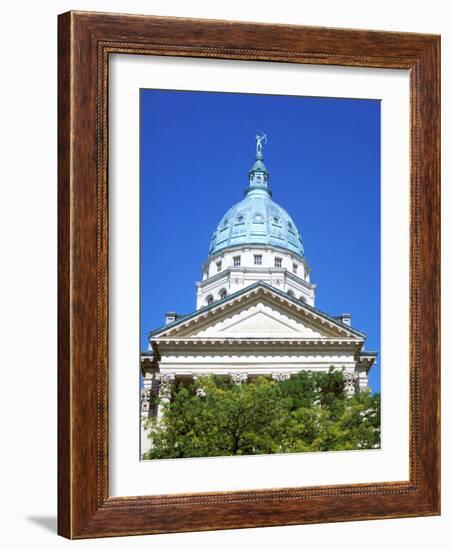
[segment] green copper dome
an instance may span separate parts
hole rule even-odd
[[[258,141],[255,161],[249,173],[249,184],[245,191],[245,198],[227,211],[214,232],[211,241],[209,255],[213,255],[220,251],[230,247],[255,244],[264,245],[269,245],[285,249],[304,258],[304,250],[301,236],[290,215],[280,206],[272,200],[272,194],[268,184],[269,175],[264,163],[263,158],[261,141],[266,136],[255,136]]]

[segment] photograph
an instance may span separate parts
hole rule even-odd
[[[140,344],[139,387],[141,436],[140,460],[147,460],[368,450],[372,452],[381,448],[380,417],[380,372],[383,364],[380,349],[380,258],[381,254],[380,167],[381,102],[377,99],[318,97],[156,89],[140,89]]]

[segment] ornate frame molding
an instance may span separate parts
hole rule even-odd
[[[355,520],[440,514],[439,338],[440,309],[439,302],[439,209],[440,205],[439,88],[440,37],[431,35],[278,25],[82,12],[69,12],[59,16],[59,156],[58,167],[59,203],[59,256],[58,385],[59,411],[58,532],[67,538],[77,538]],[[165,55],[384,68],[401,68],[410,70],[411,142],[410,317],[410,480],[401,482],[140,497],[108,497],[108,71],[109,54]]]

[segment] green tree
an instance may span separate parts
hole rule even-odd
[[[368,391],[361,392],[350,398],[345,395],[343,376],[341,372],[331,370],[327,373],[303,372],[287,380],[278,382],[262,377],[248,384],[234,384],[229,379],[213,376],[204,377],[187,386],[180,384],[173,389],[171,401],[164,405],[162,421],[149,421],[152,449],[143,456],[149,459],[266,454],[296,452],[377,448],[380,443],[380,394],[371,395]]]

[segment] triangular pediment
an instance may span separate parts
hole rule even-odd
[[[246,338],[318,338],[322,336],[322,332],[297,318],[279,310],[272,305],[263,301],[259,301],[239,309],[230,316],[224,316],[215,322],[201,328],[201,330],[192,333],[193,336],[204,338],[218,337],[229,338],[227,337]],[[323,335],[327,337],[326,330]]]
[[[238,336],[242,335],[246,337],[273,336],[280,336],[300,334],[297,326],[293,326],[289,319],[281,319],[277,312],[260,303],[259,304],[243,312],[239,315],[240,319],[234,320],[231,323],[226,320],[221,323],[220,327],[216,330],[215,325],[202,332],[208,333],[210,331],[217,331],[219,335],[232,336]]]
[[[351,339],[361,340],[363,335],[313,308],[287,297],[264,284],[254,287],[230,296],[225,300],[207,308],[202,309],[174,324],[163,327],[154,333],[153,338],[158,339],[207,339],[258,339],[262,338],[281,339]]]

